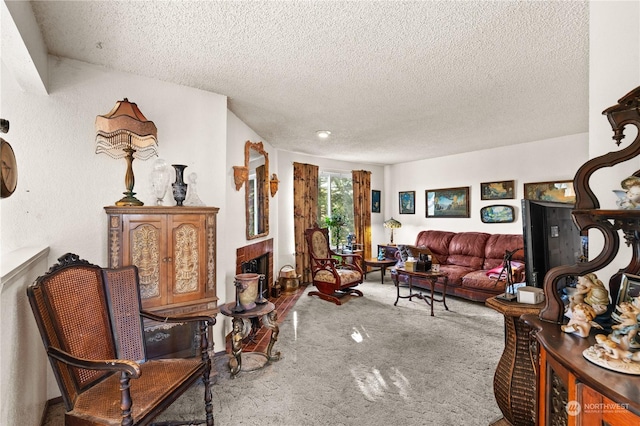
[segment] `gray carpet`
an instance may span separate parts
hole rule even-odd
[[[365,293],[363,298],[352,298],[340,306],[304,294],[280,326],[279,339],[274,348],[282,353],[282,359],[258,371],[242,372],[234,379],[229,378],[226,354],[216,358],[217,383],[213,388],[215,425],[280,425],[291,426],[314,425],[487,425],[501,415],[494,398],[492,385],[493,375],[503,347],[503,320],[501,315],[483,305],[452,298],[448,299],[449,313],[438,302],[435,307],[435,317],[430,317],[428,306],[421,300],[402,300],[394,307],[395,289],[388,278],[385,285],[371,280],[358,287]],[[200,385],[190,390],[157,420],[203,416],[203,393]],[[46,425],[63,424],[53,420]]]

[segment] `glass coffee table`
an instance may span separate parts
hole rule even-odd
[[[428,271],[429,272],[408,271],[403,268],[394,268],[391,273],[392,278],[397,289],[397,298],[393,306],[397,306],[399,299],[408,299],[411,301],[414,297],[425,301],[431,308],[431,316],[434,316],[434,302],[442,302],[446,310],[449,310],[446,304],[446,288],[448,280],[447,273]],[[430,295],[421,293],[423,292],[414,293],[413,291],[414,287],[413,280],[415,278],[420,278],[428,282],[430,287]],[[443,276],[443,290],[441,299],[434,298],[435,282]],[[405,296],[400,296],[400,289],[401,287],[409,289],[409,294]],[[407,277],[406,284],[404,282],[400,282],[400,277],[403,275]],[[425,289],[420,286],[420,290]]]

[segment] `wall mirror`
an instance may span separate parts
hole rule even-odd
[[[245,191],[246,229],[247,239],[252,239],[268,235],[269,229],[269,168],[268,153],[264,151],[263,142],[254,143],[247,141],[245,145],[245,166],[248,172],[247,180],[245,180]]]

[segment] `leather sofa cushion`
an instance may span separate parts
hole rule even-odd
[[[481,269],[489,270],[494,268],[503,264],[504,256],[506,251],[512,251],[516,249],[524,247],[523,236],[520,234],[492,234],[487,241],[484,257],[484,263]],[[511,259],[514,261],[518,261],[524,263],[524,250],[522,249],[514,253]]]
[[[474,271],[472,268],[465,267],[457,265],[446,265],[440,264],[440,272],[446,273],[448,277],[447,286],[461,286],[463,282],[463,277],[470,273]]]
[[[453,232],[433,230],[420,231],[417,237],[415,245],[417,247],[427,247],[430,251],[437,262],[441,264],[445,263],[449,254],[449,245],[452,239],[457,234]]]
[[[478,232],[462,232],[454,235],[449,244],[449,254],[446,263],[467,267],[476,270],[482,269],[484,260],[486,244],[491,234]]]
[[[462,279],[462,287],[472,288],[495,291],[498,292],[504,292],[506,280],[503,280],[498,281],[494,278],[489,278],[486,273],[486,270],[478,270],[467,273]]]

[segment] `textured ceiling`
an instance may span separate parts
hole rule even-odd
[[[277,149],[350,161],[389,164],[545,139],[588,131],[588,3],[576,1],[420,1],[408,2],[386,1],[166,1],[162,2],[62,1],[34,1],[32,6],[50,54],[218,93],[229,97],[228,108]],[[333,135],[326,141],[317,140],[315,130],[330,129]]]

